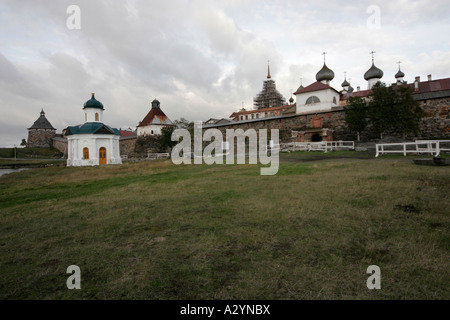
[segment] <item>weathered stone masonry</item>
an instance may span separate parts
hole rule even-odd
[[[422,119],[420,124],[421,136],[424,139],[450,139],[450,97],[446,98],[425,100],[421,101],[421,105],[427,115]]]

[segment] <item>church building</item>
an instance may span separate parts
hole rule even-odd
[[[102,103],[96,99],[93,92],[91,99],[86,102],[83,107],[84,115],[84,121],[83,125],[71,126],[65,129],[65,135],[68,141],[68,153],[67,166],[90,166],[112,164],[122,164],[119,148],[119,142],[120,132],[115,128],[113,128],[103,123],[103,115],[104,107]]]
[[[371,99],[372,87],[383,78],[384,72],[374,64],[374,51],[371,51],[372,63],[364,74],[364,78],[367,82],[367,89],[361,90],[359,86],[354,89],[345,75],[341,90],[336,89],[330,84],[336,74],[326,64],[324,51],[324,62],[322,68],[316,73],[316,81],[305,87],[301,85],[294,93],[296,101],[290,98],[287,105],[283,99],[276,100],[271,98],[278,96],[274,83],[270,82],[270,68],[263,89],[254,100],[254,110],[248,110],[242,109],[230,115],[231,123],[213,123],[204,125],[204,129],[216,128],[224,132],[230,128],[234,129],[241,128],[245,130],[252,128],[257,129],[280,129],[280,139],[285,142],[335,141],[342,140],[355,140],[357,136],[356,132],[350,130],[346,124],[345,115],[345,108],[350,98],[358,96],[367,101]],[[398,86],[409,86],[412,91],[412,98],[419,102],[425,113],[419,124],[421,130],[416,136],[410,135],[407,139],[448,139],[450,135],[450,119],[448,115],[450,110],[450,78],[432,80],[429,74],[427,81],[423,81],[417,76],[412,84],[405,81],[405,74],[401,71],[399,66],[398,72],[394,75],[396,82],[391,84],[394,89]],[[377,139],[369,129],[362,133],[365,140]],[[393,132],[389,139],[405,139]]]

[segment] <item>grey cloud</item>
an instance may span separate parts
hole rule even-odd
[[[173,119],[184,117],[190,120],[226,116],[242,105],[251,106],[253,97],[260,91],[267,72],[267,60],[270,60],[272,75],[281,93],[287,98],[291,89],[298,88],[302,76],[304,86],[312,82],[322,63],[321,51],[328,51],[327,62],[337,75],[331,84],[339,90],[344,70],[352,79],[352,87],[367,85],[362,76],[370,64],[369,51],[376,50],[377,65],[385,71],[387,81],[392,78],[399,58],[405,62],[405,72],[410,79],[417,73],[431,73],[446,76],[442,60],[447,59],[450,43],[446,34],[438,33],[439,26],[449,26],[449,8],[444,1],[418,1],[406,0],[349,2],[345,1],[281,1],[267,2],[249,0],[217,1],[153,1],[23,0],[5,0],[1,3],[0,38],[0,100],[3,117],[16,124],[19,132],[37,118],[40,108],[44,107],[50,121],[59,130],[65,125],[81,122],[81,106],[89,97],[90,92],[95,92],[107,108],[104,119],[114,126],[135,126],[149,110],[151,99],[158,97],[166,114]],[[366,29],[367,7],[373,4],[381,6],[382,27],[377,33]],[[81,30],[69,30],[66,26],[66,7],[75,3],[81,7]],[[1,127],[0,136],[4,138],[7,134]],[[10,104],[14,109],[4,108]]]

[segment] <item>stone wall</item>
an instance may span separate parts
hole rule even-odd
[[[64,154],[67,155],[68,151],[68,145],[67,138],[64,138],[60,136],[55,136],[57,137],[53,138],[53,147],[57,149]]]
[[[121,137],[119,141],[120,153],[121,155],[125,155],[130,156],[135,150],[135,145],[137,140],[137,136],[131,136],[129,137]]]
[[[339,107],[327,112],[320,112],[308,114],[302,114],[288,115],[278,118],[236,122],[215,127],[225,135],[226,129],[235,129],[242,128],[244,131],[252,127],[256,130],[263,129],[280,129],[280,142],[287,142],[292,141],[291,130],[305,132],[321,131],[317,124],[321,122],[321,128],[327,128],[331,132],[333,140],[357,141],[357,133],[348,129],[345,120],[345,113],[343,107]],[[432,99],[420,102],[427,115],[421,120],[420,127],[421,132],[416,136],[412,134],[405,136],[395,132],[385,132],[383,139],[384,142],[398,142],[407,140],[412,141],[416,139],[450,139],[450,97],[446,98]],[[379,136],[372,131],[369,125],[360,135],[361,141],[370,141],[375,142],[380,141]],[[214,127],[214,125],[205,127],[205,129]],[[305,137],[311,137],[306,134]]]
[[[28,134],[27,147],[29,147],[50,148],[51,147],[53,143],[52,141],[55,136],[55,131],[57,130],[51,129],[30,129],[32,128],[28,129]]]
[[[448,98],[433,99],[421,101],[421,105],[425,112],[426,112],[426,116],[422,120],[420,126],[421,134],[421,138],[426,139],[450,139],[450,97],[446,97]]]
[[[332,134],[334,140],[353,140],[354,135],[356,138],[356,133],[354,134],[346,127],[343,108],[337,108],[331,111],[308,114],[291,115],[272,119],[262,119],[258,121],[253,121],[233,123],[217,127],[225,136],[226,129],[235,129],[242,128],[244,131],[250,128],[254,128],[255,130],[264,129],[278,129],[280,133],[280,142],[288,142],[292,141],[291,130],[300,131],[322,131],[321,128],[329,128]],[[322,127],[318,129],[317,122],[321,122]]]

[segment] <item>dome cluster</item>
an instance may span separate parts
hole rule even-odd
[[[364,73],[364,79],[369,82],[369,89],[380,79],[384,76],[384,72],[374,64],[374,60],[373,53],[375,52],[371,52],[372,56],[372,64],[370,68]],[[335,74],[326,64],[324,58],[324,63],[322,68],[318,71],[316,75],[316,79],[318,82],[322,82],[328,85],[330,81],[334,79]],[[341,85],[345,89],[343,90],[347,92],[351,92],[354,90],[351,86],[349,81],[345,78]],[[398,72],[394,75],[397,81],[401,81],[405,75],[399,68]],[[303,89],[303,86],[300,86],[298,90]]]

